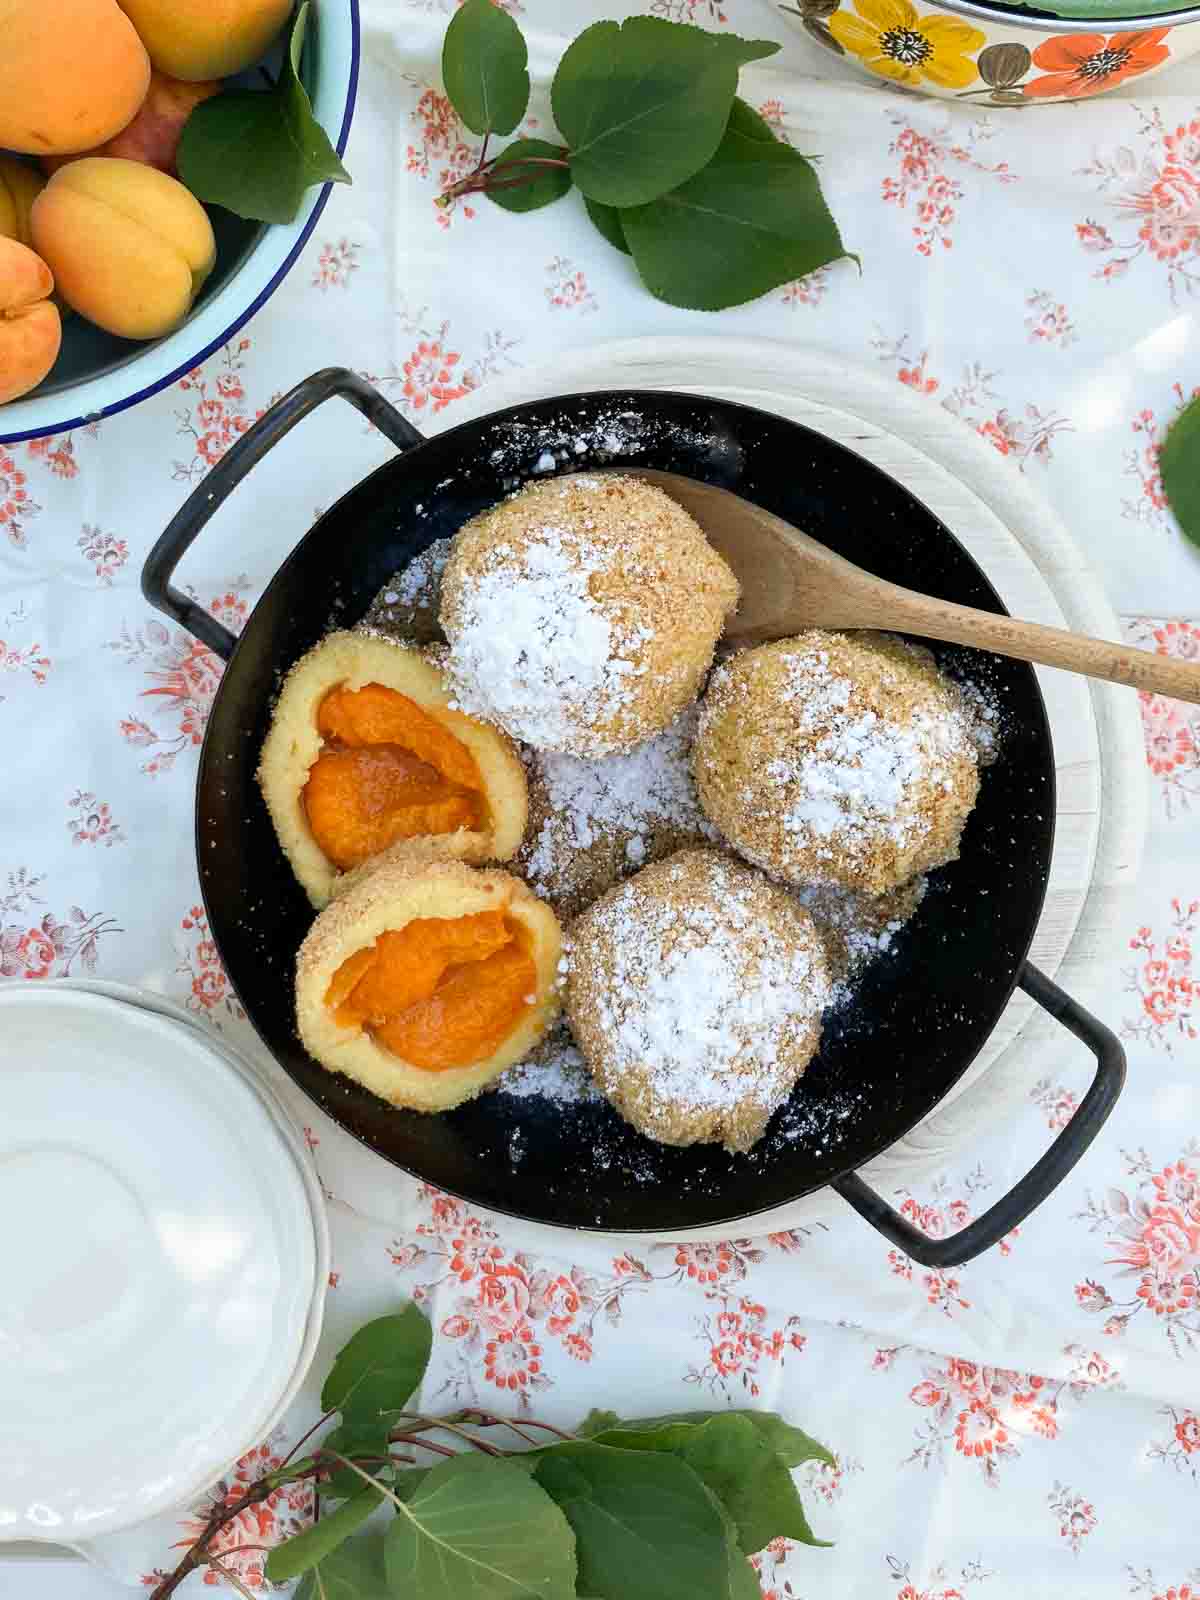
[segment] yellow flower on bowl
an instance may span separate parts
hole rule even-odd
[[[920,16],[909,0],[853,0],[855,15],[841,8],[828,18],[827,25],[841,47],[858,56],[869,70],[917,90],[925,79],[942,88],[963,89],[977,77],[977,65],[967,57],[985,44],[986,34],[961,19],[945,15]]]

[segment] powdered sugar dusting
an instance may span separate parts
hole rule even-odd
[[[576,530],[547,525],[520,547],[496,545],[463,594],[462,614],[455,627],[448,664],[459,706],[466,712],[501,724],[509,733],[539,748],[558,749],[580,740],[582,730],[611,720],[614,710],[630,703],[630,681],[642,671],[635,654],[647,636],[641,627],[625,625],[595,602],[588,583],[592,575],[606,570],[611,557]]]
[[[607,839],[615,838],[627,871],[644,865],[663,830],[669,830],[677,843],[681,837],[716,839],[716,832],[701,811],[690,766],[690,752],[699,714],[694,706],[683,713],[670,727],[627,754],[592,760],[547,751],[531,758],[544,792],[547,812],[525,850],[524,872],[532,887],[554,899],[569,892],[584,876],[583,856]]]
[[[593,992],[615,1072],[636,1069],[645,1074],[653,1094],[664,1103],[692,1111],[729,1113],[751,1099],[772,1110],[791,1088],[791,1076],[781,1075],[776,1058],[787,1034],[818,1016],[830,997],[823,962],[802,941],[789,948],[778,937],[765,937],[762,913],[740,872],[715,857],[709,875],[720,909],[710,896],[652,899],[628,884],[591,912],[610,958],[609,982]]]
[[[565,1027],[556,1031],[533,1056],[509,1069],[497,1080],[496,1091],[519,1099],[540,1098],[558,1105],[572,1105],[602,1099],[581,1056]]]
[[[884,833],[902,847],[915,837],[919,823],[918,813],[904,803],[916,783],[951,756],[971,746],[969,721],[962,712],[931,713],[919,708],[906,723],[894,722],[869,708],[852,715],[848,710],[852,685],[831,672],[827,651],[808,651],[790,659],[788,691],[799,731],[815,739],[802,761],[771,763],[767,775],[791,785],[795,799],[784,820],[789,831],[800,837],[851,841],[868,833]]]

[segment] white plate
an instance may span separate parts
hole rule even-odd
[[[305,1176],[265,1102],[244,1076],[201,1037],[166,1018],[97,995],[24,983],[0,986],[0,1263],[0,1540],[38,1539],[80,1544],[186,1502],[207,1487],[264,1430],[297,1369],[317,1285],[318,1242]]]

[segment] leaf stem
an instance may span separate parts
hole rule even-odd
[[[504,1452],[461,1427],[454,1419],[433,1418],[420,1414],[400,1412],[399,1416],[412,1420],[419,1424],[419,1429],[408,1431],[415,1432],[430,1429],[450,1432],[464,1439],[478,1449],[488,1454],[501,1456]],[[408,1442],[405,1433],[388,1435],[394,1442]],[[430,1448],[429,1442],[413,1438],[411,1442],[424,1444],[426,1448]]]
[[[217,1572],[246,1600],[257,1600],[251,1590],[220,1560],[214,1556],[209,1556],[206,1563]]]
[[[287,1467],[301,1447],[335,1414],[335,1410],[330,1410],[320,1417],[312,1427],[303,1434],[284,1458],[281,1467]]]

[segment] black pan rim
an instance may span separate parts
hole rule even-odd
[[[971,1066],[994,1032],[1015,991],[1044,910],[1057,821],[1057,786],[1052,731],[1042,691],[1032,667],[1025,667],[1033,702],[1039,713],[1049,759],[1043,777],[1047,785],[1047,813],[1043,828],[1046,869],[1029,901],[1029,929],[1008,982],[997,994],[976,1047],[960,1062],[935,1105],[895,1129],[885,1145],[782,1201],[773,1199],[759,1207],[706,1216],[703,1221],[671,1223],[655,1229],[616,1226],[605,1222],[556,1221],[519,1206],[483,1201],[443,1183],[437,1184],[393,1155],[377,1148],[368,1136],[341,1115],[334,1096],[319,1099],[293,1077],[296,1087],[360,1145],[415,1181],[495,1214],[561,1231],[632,1238],[667,1235],[686,1240],[689,1229],[730,1229],[819,1193],[886,1152],[929,1117]],[[803,423],[736,401],[669,390],[621,388],[584,390],[518,403],[465,420],[388,459],[344,491],[298,539],[265,585],[229,657],[217,695],[253,626],[255,613],[277,589],[287,592],[290,570],[308,544],[343,503],[381,477],[401,470],[431,447],[443,448],[486,427],[526,418],[532,410],[588,403],[651,407],[658,401],[719,405],[722,410],[766,419],[770,423],[819,442],[820,448],[849,457],[861,471],[912,501],[971,569],[999,612],[1008,613],[990,578],[963,543],[905,482],[861,455],[848,444],[821,434]],[[227,907],[212,894],[203,867],[205,837],[200,803],[195,804],[194,841],[202,899],[215,942],[221,948],[215,925],[223,922]],[[228,966],[229,981],[261,1042],[286,1074],[293,1076],[254,1021],[254,1008]],[[212,752],[214,717],[209,716],[197,768],[197,799]],[[334,1084],[342,1081],[338,1075],[329,1075]]]

